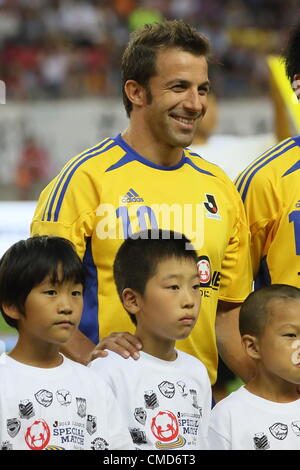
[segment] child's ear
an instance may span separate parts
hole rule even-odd
[[[18,308],[14,305],[2,304],[2,309],[5,314],[9,317],[13,319],[19,320],[21,315],[21,314]]]
[[[122,293],[122,299],[124,307],[128,312],[134,315],[135,315],[140,311],[141,303],[140,304],[141,296],[137,292],[130,288],[125,288]]]
[[[246,354],[250,357],[255,360],[260,358],[260,353],[259,349],[258,338],[257,337],[246,334],[242,336],[241,341],[242,339],[242,344]]]

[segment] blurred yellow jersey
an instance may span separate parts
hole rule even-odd
[[[256,288],[275,283],[283,283],[292,285],[300,288],[300,136],[286,139],[270,149],[250,164],[237,178],[235,184],[243,199],[250,228],[252,242],[251,249],[255,283]]]
[[[217,353],[215,333],[215,319],[218,298],[230,302],[242,302],[250,291],[251,277],[248,230],[242,202],[233,184],[221,169],[186,149],[183,152],[181,161],[173,167],[162,167],[150,162],[134,151],[119,135],[113,139],[107,139],[68,162],[57,177],[47,186],[41,194],[31,227],[32,234],[54,234],[68,238],[73,242],[87,269],[87,284],[84,300],[84,311],[80,327],[81,331],[95,343],[113,331],[134,331],[134,326],[122,306],[114,284],[112,267],[116,253],[123,240],[135,232],[149,228],[160,228],[184,233],[192,242],[199,256],[198,265],[201,282],[202,306],[198,321],[190,337],[177,343],[177,347],[201,359],[208,369],[212,383],[216,380],[217,364]]]

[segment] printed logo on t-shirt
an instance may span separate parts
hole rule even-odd
[[[138,428],[129,428],[129,430],[133,443],[139,445],[148,443],[147,442],[146,433],[142,430]]]
[[[76,397],[77,409],[77,414],[82,418],[84,418],[86,415],[86,398]]]
[[[177,384],[179,390],[182,397],[184,397],[184,398],[188,396],[188,393],[186,385],[183,381],[178,381]]]
[[[300,421],[295,421],[291,423],[291,427],[293,431],[296,435],[296,436],[300,436]]]
[[[145,407],[149,409],[154,409],[158,407],[159,405],[159,404],[156,393],[152,390],[150,390],[145,392],[144,397],[145,403]]]
[[[288,433],[288,427],[286,424],[280,423],[275,423],[270,427],[269,428],[270,432],[276,439],[281,440],[285,439]]]
[[[173,398],[173,397],[175,393],[175,387],[173,383],[166,381],[164,381],[158,385],[158,387],[160,391],[165,397],[170,399]]]
[[[40,389],[35,395],[37,402],[45,407],[47,407],[51,405],[53,400],[53,393],[44,389]]]
[[[165,410],[163,411],[159,411],[152,419],[151,426],[151,430],[154,437],[159,440],[154,445],[159,449],[167,449],[178,448],[183,447],[186,441],[183,436],[179,435],[179,426],[178,421],[175,415],[171,411]]]
[[[19,408],[20,418],[30,419],[31,417],[35,416],[34,407],[33,409],[33,404],[30,400],[26,399],[27,400],[22,400],[19,404]]]
[[[104,439],[99,437],[95,439],[94,439],[91,444],[91,449],[94,450],[107,450],[109,446],[108,442]]]
[[[144,408],[140,407],[136,408],[135,407],[134,416],[137,422],[139,422],[141,424],[145,425],[146,420],[147,416],[146,410]]]
[[[97,429],[96,417],[91,415],[87,415],[87,424],[86,428],[89,434],[91,435],[95,433]]]
[[[58,390],[57,389],[56,396],[57,400],[61,405],[66,406],[70,405],[72,401],[72,397],[71,393],[68,390],[62,389]]]
[[[21,426],[21,422],[17,418],[13,418],[11,419],[7,419],[7,431],[10,437],[14,438],[18,433],[20,430]]]
[[[257,450],[266,450],[270,448],[270,445],[267,436],[262,432],[260,433],[256,433],[253,439],[254,441],[254,448]]]
[[[12,444],[8,441],[3,441],[0,448],[2,450],[13,450],[13,448]]]
[[[28,427],[25,436],[25,441],[28,447],[32,450],[41,450],[45,448],[48,444],[50,439],[50,429],[48,425],[45,420],[41,419],[35,421],[32,425]]]

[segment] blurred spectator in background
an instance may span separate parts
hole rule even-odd
[[[209,161],[216,164],[222,168],[232,180],[253,160],[255,155],[259,155],[266,151],[266,149],[270,147],[276,143],[276,138],[274,133],[264,133],[246,136],[215,134],[216,129],[218,125],[218,115],[219,111],[216,96],[211,94],[209,97],[209,104],[205,116],[198,124],[198,128],[193,141],[189,148],[193,151]]]
[[[24,143],[19,158],[16,171],[16,183],[19,193],[19,200],[36,200],[41,189],[49,179],[51,172],[50,160],[47,151],[37,142],[33,136],[29,136],[24,139]]]
[[[217,71],[212,71],[211,78],[215,92],[223,98],[238,98],[244,96],[260,96],[268,93],[267,68],[265,58],[266,54],[279,54],[288,29],[294,18],[300,16],[300,8],[298,0],[226,0],[167,0],[163,2],[154,0],[0,0],[0,78],[7,82],[7,99],[26,100],[49,98],[96,96],[120,96],[119,67],[120,57],[131,31],[143,23],[175,18],[179,18],[189,22],[211,40],[217,63],[221,64]],[[100,64],[91,63],[88,57],[98,54],[99,49],[102,58]]]

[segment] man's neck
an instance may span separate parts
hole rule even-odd
[[[153,163],[160,166],[165,167],[172,167],[178,164],[182,159],[183,152],[183,148],[177,147],[172,147],[165,144],[163,145],[154,141],[148,134],[142,130],[133,128],[130,124],[129,126],[121,135],[124,141],[138,153],[143,157]]]

